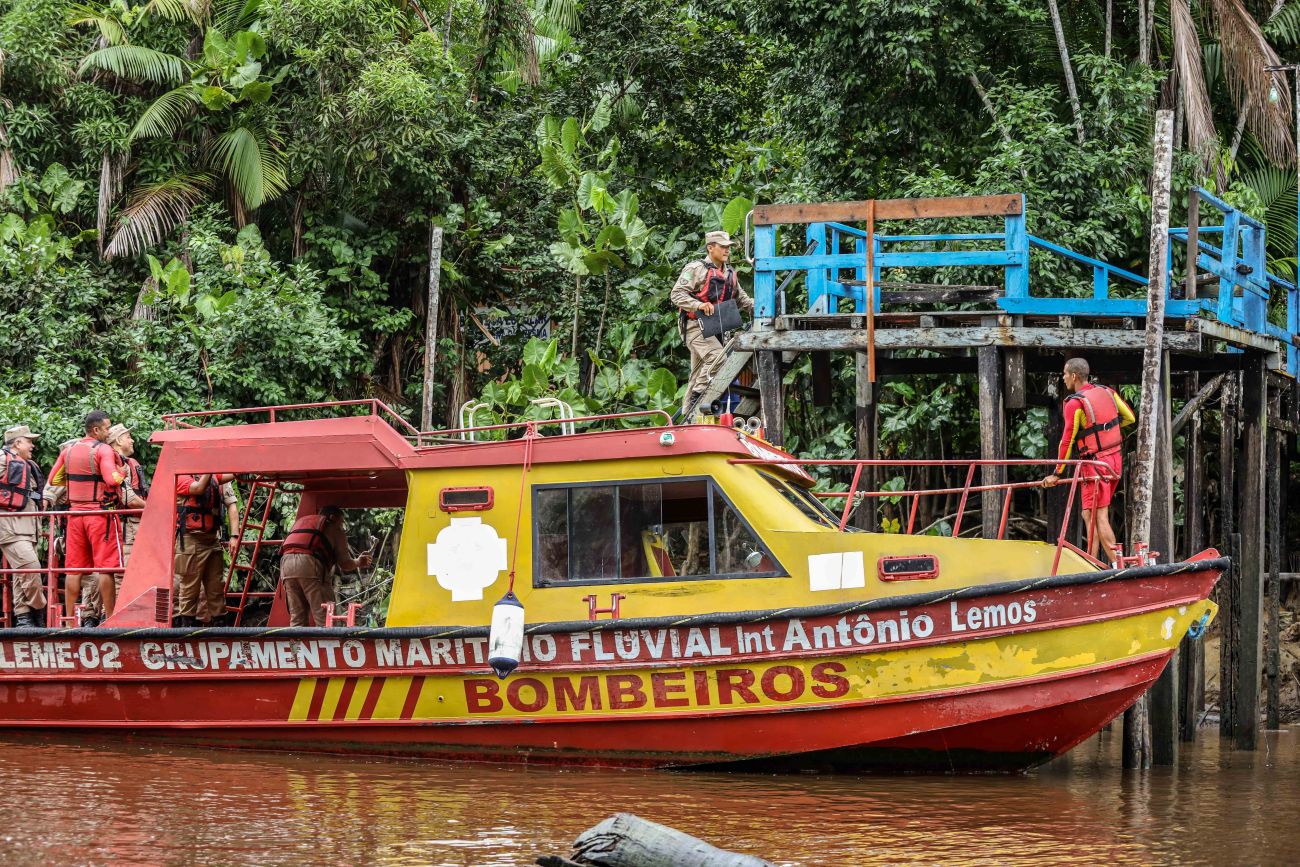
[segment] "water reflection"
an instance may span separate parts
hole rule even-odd
[[[1175,768],[1134,775],[1118,771],[1118,735],[1103,734],[1052,766],[1022,777],[863,777],[730,775],[409,763],[184,749],[89,736],[76,739],[10,735],[0,750],[0,859],[6,864],[371,864],[527,865],[540,853],[566,853],[575,834],[619,809],[685,829],[712,842],[788,864],[1019,863],[1052,864],[1295,863],[1300,845],[1300,754],[1295,730],[1267,736],[1258,754],[1233,753],[1210,732]]]

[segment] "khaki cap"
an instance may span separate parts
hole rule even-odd
[[[123,424],[118,423],[110,427],[106,441],[110,444],[129,432],[131,429]]]
[[[732,246],[736,243],[726,231],[715,231],[706,233],[705,237],[706,245],[715,244],[728,247]]]
[[[4,435],[4,443],[7,445],[19,438],[37,439],[40,435],[32,432],[28,426],[24,425],[20,425],[6,429]]]

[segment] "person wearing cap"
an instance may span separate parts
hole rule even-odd
[[[119,423],[112,426],[109,431],[107,442],[114,451],[126,475],[120,494],[121,505],[126,509],[136,510],[144,508],[149,491],[149,480],[141,464],[134,457],[134,442],[129,427]],[[123,525],[122,563],[125,568],[129,559],[141,520],[141,515],[124,516]],[[116,576],[116,589],[120,590],[122,574]]]
[[[25,425],[8,428],[4,433],[3,468],[0,472],[0,513],[14,514],[41,510],[44,480],[32,456],[38,436]],[[41,568],[36,549],[39,519],[34,517],[21,518],[0,516],[0,542],[7,568],[21,570]],[[11,583],[15,626],[21,628],[44,627],[46,601],[43,576],[38,572],[12,572]]]
[[[726,300],[735,300],[740,308],[752,313],[754,302],[738,283],[736,273],[729,263],[730,252],[734,242],[727,232],[715,231],[706,233],[706,257],[685,265],[671,292],[670,300],[679,311],[679,330],[691,356],[691,374],[686,393],[686,403],[690,404],[705,390],[709,373],[720,359],[724,346],[721,336],[703,336],[698,314],[712,315],[716,304]]]
[[[342,512],[339,507],[331,505],[323,508],[320,513],[300,516],[286,535],[281,547],[281,578],[293,626],[325,626],[324,604],[335,602],[334,586],[329,578],[332,569],[337,566],[342,572],[368,568],[373,560],[369,552],[353,558],[346,534]]]

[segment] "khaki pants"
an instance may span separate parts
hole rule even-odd
[[[37,520],[33,518],[0,517],[0,546],[8,568],[15,569],[41,568],[36,551]],[[45,607],[44,576],[38,573],[13,574],[11,582],[14,614],[22,614]],[[34,502],[29,501],[23,511],[36,511]]]
[[[225,614],[225,589],[224,585],[226,569],[224,550],[215,533],[186,532],[177,542],[174,560],[174,576],[177,616],[194,617],[201,621],[208,622]]]
[[[687,319],[683,337],[691,357],[691,373],[686,395],[687,402],[693,394],[702,393],[707,386],[709,376],[715,365],[721,362],[724,345],[719,337],[704,337],[699,321]]]
[[[299,553],[285,553],[281,561],[281,579],[283,583],[292,626],[325,626],[324,603],[335,602],[333,583],[326,580],[324,564],[311,555]]]

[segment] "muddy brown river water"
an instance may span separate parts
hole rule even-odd
[[[1185,748],[1178,768],[1126,774],[1119,770],[1119,735],[1104,733],[1046,768],[1015,777],[868,777],[657,772],[417,763],[176,748],[144,742],[25,735],[0,737],[0,863],[7,865],[95,864],[222,865],[526,865],[541,853],[566,854],[575,835],[614,811],[627,811],[683,829],[720,846],[761,855],[779,864],[820,865],[915,864],[1300,864],[1300,728],[1266,734],[1257,754],[1235,753],[1207,728],[1197,746]]]

